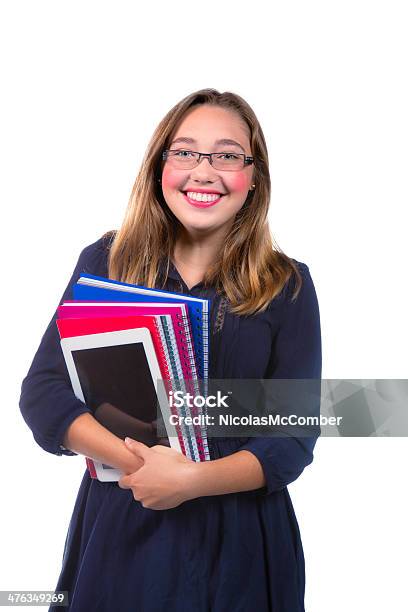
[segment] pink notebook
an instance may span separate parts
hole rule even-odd
[[[156,303],[146,303],[96,302],[64,301],[62,305],[58,307],[58,318],[106,317],[119,316],[144,315],[170,315],[172,319],[176,342],[181,360],[183,374],[183,378],[187,380],[197,380],[197,364],[188,357],[187,346],[191,346],[192,342],[191,336],[188,332],[188,328],[184,325],[180,325],[180,321],[188,320],[188,314],[186,305],[174,303],[163,305]]]

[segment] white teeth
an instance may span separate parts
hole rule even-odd
[[[209,194],[194,192],[187,192],[187,196],[191,199],[198,201],[209,202],[219,199],[220,195],[221,194]]]

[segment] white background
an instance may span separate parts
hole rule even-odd
[[[18,410],[20,385],[83,247],[120,225],[136,173],[153,130],[165,113],[184,96],[205,86],[238,93],[251,104],[263,127],[269,149],[272,186],[270,225],[278,244],[289,255],[309,265],[320,303],[325,378],[407,378],[406,274],[407,142],[407,22],[404,2],[378,1],[204,2],[11,1],[0,3],[1,98],[2,332],[2,418],[1,436],[2,494],[0,533],[1,564],[0,589],[54,589],[58,577],[66,533],[84,466],[83,457],[54,457],[36,445]],[[289,487],[301,530],[306,560],[306,611],[313,612],[406,610],[407,490],[407,441],[403,438],[321,438],[317,443],[314,463]]]

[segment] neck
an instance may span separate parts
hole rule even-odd
[[[208,235],[193,235],[185,230],[181,231],[176,239],[176,243],[174,248],[173,257],[175,264],[180,263],[188,266],[193,269],[203,271],[207,270],[214,262],[218,256],[225,238],[225,229],[222,227],[223,231],[213,232]]]

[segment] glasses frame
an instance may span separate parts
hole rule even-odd
[[[213,166],[213,155],[227,154],[231,154],[233,152],[226,152],[202,153],[197,151],[193,151],[188,149],[167,149],[162,152],[162,159],[167,161],[168,157],[168,153],[172,152],[187,151],[191,153],[195,153],[199,155],[196,165],[185,169],[193,169],[199,165],[203,157],[207,157],[209,159],[209,163]],[[254,156],[248,156],[243,153],[234,153],[232,154],[236,155],[243,157],[244,165],[243,167],[250,165],[254,163]],[[239,171],[237,170],[220,170],[223,171]]]

